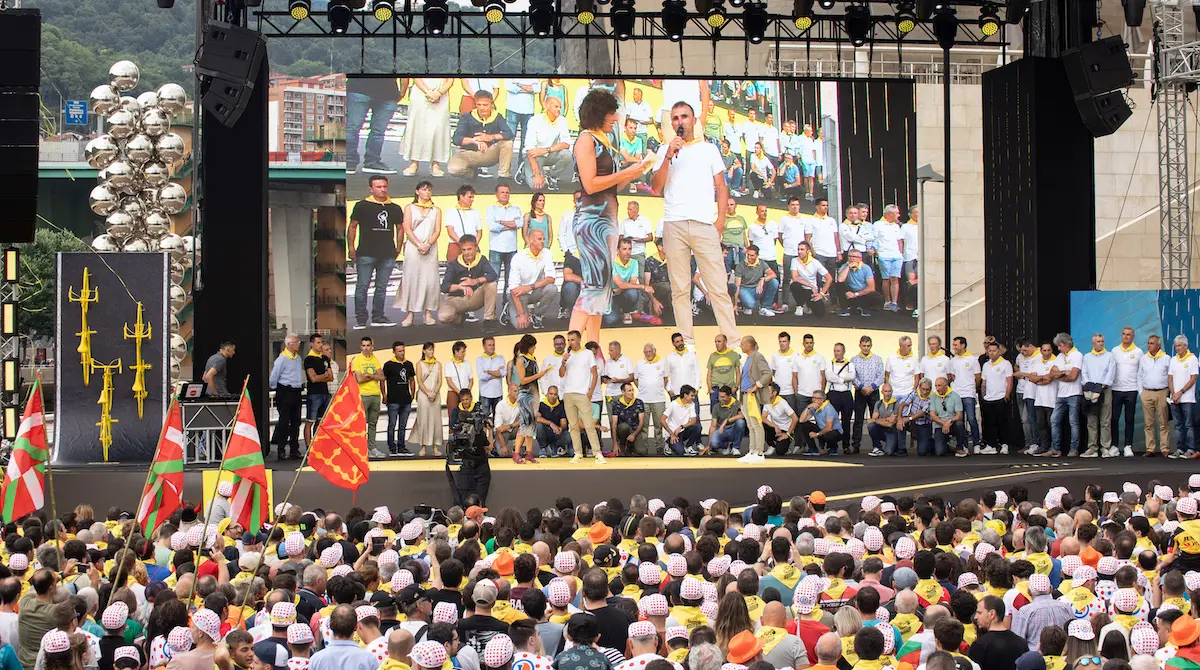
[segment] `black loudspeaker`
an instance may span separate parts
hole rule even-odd
[[[1078,48],[1064,52],[1062,56],[1072,91],[1077,99],[1129,87],[1134,81],[1134,75],[1125,46],[1120,37],[1114,36],[1086,44]]]
[[[5,64],[0,70],[0,211],[4,212],[5,222],[0,225],[0,244],[33,242],[37,209],[39,121],[38,87],[40,83],[39,61],[40,57],[41,16],[38,9],[11,9],[0,13],[0,63]]]
[[[225,23],[213,21],[209,23],[205,30],[202,43],[196,58],[196,74],[202,78],[201,103],[222,125],[233,126],[247,106],[254,86],[254,80],[266,55],[266,43],[261,34],[255,31]]]
[[[1108,93],[1076,101],[1082,120],[1094,137],[1101,137],[1112,134],[1132,115],[1132,111],[1121,92],[1114,91]]]

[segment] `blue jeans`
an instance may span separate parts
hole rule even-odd
[[[564,281],[561,286],[560,293],[560,308],[571,312],[577,301],[581,291],[580,283]]]
[[[346,92],[346,146],[347,166],[356,166],[358,162],[358,148],[360,131],[369,111],[372,113],[363,159],[363,164],[382,163],[381,154],[388,124],[399,107],[398,101],[387,99],[373,99],[364,93]]]
[[[871,423],[868,428],[869,434],[875,446],[881,449],[886,456],[896,455],[903,436],[897,429],[885,427],[875,423]]]
[[[743,248],[731,247],[724,250],[725,267],[727,272],[731,272],[737,265],[744,261],[745,257],[745,249]]]
[[[729,175],[727,171],[726,176],[727,187],[730,189],[735,189],[739,190],[742,188],[744,180],[744,172],[742,168],[734,168],[733,174]]]
[[[572,445],[569,430],[563,429],[561,433],[556,435],[549,427],[543,424],[537,424],[536,433],[540,455],[544,457],[551,456],[556,456],[558,448],[565,448],[568,455],[573,457],[574,453]]]
[[[374,292],[369,316],[382,317],[385,313],[385,302],[388,283],[396,262],[395,258],[375,257],[357,255],[355,262],[357,270],[357,277],[354,298],[354,307],[356,320],[361,325],[367,325],[368,320],[367,297],[370,283],[374,280]]]
[[[387,403],[387,409],[388,421],[387,440],[390,453],[397,453],[401,450],[406,448],[406,431],[409,415],[412,408],[411,404]]]
[[[765,284],[764,289],[761,294],[757,293],[756,286],[744,286],[739,289],[739,301],[742,308],[747,309],[755,309],[766,308],[773,304],[778,287],[778,283],[776,279],[770,279]]]
[[[507,296],[510,288],[509,283],[509,278],[512,259],[516,252],[507,252],[489,251],[489,262],[498,275],[497,283],[499,283],[499,276],[504,278],[503,296]],[[501,300],[501,305],[507,301]],[[502,307],[498,304],[497,308],[498,310]]]
[[[1194,412],[1194,403],[1177,403],[1170,405],[1173,420],[1175,424],[1176,442],[1176,451],[1180,453],[1195,451],[1195,433],[1191,425]]]
[[[529,122],[533,115],[529,114],[517,113],[510,111],[506,111],[505,118],[506,122],[517,138],[519,143],[518,152],[523,162],[525,159],[525,148],[524,144]]]
[[[973,398],[961,397],[963,405],[965,419],[969,427],[971,444],[980,444],[981,438],[978,414],[978,398]]]
[[[702,437],[698,422],[690,426],[681,430],[677,440],[669,442],[669,449],[676,455],[683,455],[686,447],[698,445]]]
[[[970,449],[967,443],[967,432],[963,421],[957,421],[952,424],[950,433],[945,433],[941,427],[937,425],[931,424],[933,434],[934,450],[936,456],[943,456],[947,454],[949,450],[949,441],[952,436],[955,440],[956,448],[960,450]]]
[[[933,437],[932,433],[933,423],[926,423],[924,424],[913,424],[909,427],[915,438],[918,456],[927,456],[933,453]]]
[[[1065,413],[1071,429],[1070,449],[1078,452],[1081,436],[1080,405],[1082,395],[1057,399],[1051,418],[1051,435],[1052,449],[1062,452],[1061,448],[1063,436],[1062,422]]]
[[[740,452],[740,447],[741,441],[745,435],[747,428],[746,423],[743,419],[739,419],[731,425],[727,425],[724,429],[710,435],[710,446],[715,451],[722,451],[730,449],[736,452]]]
[[[496,405],[497,406],[502,398],[479,397],[479,401],[483,410],[489,417],[494,419]]]

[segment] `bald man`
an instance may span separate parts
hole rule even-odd
[[[388,637],[388,661],[385,662],[385,667],[395,668],[399,664],[403,664],[407,666],[411,666],[409,655],[414,645],[414,636],[408,631],[397,627],[392,630]]]
[[[842,647],[841,640],[835,632],[829,632],[820,637],[816,645],[817,664],[812,666],[813,670],[837,670],[838,666],[838,662],[841,657]]]
[[[760,618],[760,629],[757,633],[757,637],[764,642],[764,660],[770,663],[776,668],[806,668],[810,665],[806,649],[800,638],[786,632],[787,615],[783,604],[777,600],[766,604]]]

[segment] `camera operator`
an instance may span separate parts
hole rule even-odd
[[[460,460],[461,464],[454,482],[456,503],[472,493],[476,493],[485,504],[490,485],[491,475],[488,459],[493,449],[492,424],[483,405],[475,402],[469,389],[462,389],[459,394],[459,403],[456,407],[456,426],[450,437],[450,443],[447,451],[448,457]]]

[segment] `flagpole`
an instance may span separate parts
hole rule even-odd
[[[146,488],[149,484],[152,476],[154,465],[157,461],[170,419],[172,410],[177,402],[177,397],[173,395],[169,407],[167,416],[164,419],[160,434],[152,460],[150,469],[148,468],[146,479],[135,510],[135,515],[140,515],[141,510],[142,498],[145,494]],[[124,559],[117,562],[116,570],[112,582],[115,588],[122,584],[120,579],[123,568]],[[134,522],[143,528],[144,535],[148,537],[152,531],[142,526],[141,521],[135,516]],[[127,548],[132,551],[131,546]]]
[[[51,510],[52,517],[55,522],[52,526],[54,530],[56,554],[60,571],[65,567],[61,547],[61,542],[59,530],[60,521],[57,514],[56,503],[53,483],[52,466],[53,454],[51,449],[47,448],[47,458],[45,462],[48,487],[48,491],[50,496]],[[45,411],[44,398],[42,394],[42,388],[40,370],[37,374],[37,391],[39,398],[39,403],[42,408],[43,416]]]
[[[228,448],[234,434],[233,430],[231,429],[224,448],[219,466],[213,491],[206,506],[205,520],[203,528],[203,536],[201,540],[201,550],[206,540],[212,512],[221,476],[224,470],[224,465],[228,452]],[[195,594],[199,562],[201,551],[196,551],[192,584],[185,604],[190,610]],[[243,387],[239,400],[239,405],[246,392],[248,386],[249,374],[244,378]],[[235,416],[235,427],[237,420]]]

